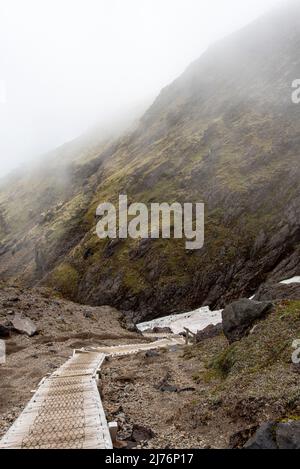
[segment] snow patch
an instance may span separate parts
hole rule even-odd
[[[207,307],[202,307],[197,310],[185,313],[172,315],[137,324],[137,328],[142,332],[148,329],[152,329],[155,327],[169,327],[173,333],[177,334],[184,331],[184,327],[189,329],[195,333],[204,329],[209,325],[216,325],[222,322],[222,310],[216,311],[212,311]]]
[[[300,276],[296,276],[294,277],[280,282],[281,284],[285,284],[287,285],[295,283],[300,283]]]

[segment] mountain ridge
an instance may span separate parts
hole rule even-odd
[[[61,191],[57,189],[56,171],[49,182],[19,179],[13,189],[5,189],[0,196],[2,214],[0,275],[9,280],[20,281],[28,285],[47,284],[65,296],[80,302],[96,305],[109,304],[142,319],[201,306],[219,307],[243,295],[250,296],[264,283],[299,275],[300,231],[299,149],[300,133],[299,107],[291,102],[291,83],[300,73],[300,60],[297,53],[300,42],[300,6],[293,2],[289,8],[268,15],[211,47],[176,80],[163,90],[141,119],[136,129],[102,148],[94,148],[93,158],[86,162],[77,161],[67,172],[67,182]],[[95,236],[96,208],[101,201],[116,203],[118,194],[127,194],[130,202],[204,202],[206,206],[205,246],[200,252],[188,253],[180,240],[100,240]],[[21,220],[14,221],[14,207],[23,202]],[[44,194],[46,202],[31,206],[37,194]],[[52,184],[47,194],[43,186]],[[260,31],[265,31],[262,44]]]

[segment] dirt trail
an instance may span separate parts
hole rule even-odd
[[[0,283],[0,324],[6,324],[12,318],[15,313],[21,313],[30,318],[38,326],[38,334],[32,337],[24,335],[13,333],[10,338],[5,339],[6,347],[6,365],[0,365],[0,438],[4,434],[18,416],[32,396],[31,391],[35,389],[43,377],[59,368],[72,354],[74,348],[94,346],[112,346],[118,344],[139,343],[143,340],[141,334],[131,333],[123,329],[120,324],[121,314],[113,308],[107,307],[92,307],[77,304],[57,298],[53,298],[53,293],[45,289],[28,290],[12,286],[8,286]]]
[[[120,314],[112,308],[83,306],[53,297],[53,293],[46,290],[23,290],[16,287],[5,287],[0,284],[0,324],[5,324],[16,313],[22,313],[32,319],[38,328],[38,335],[30,337],[14,333],[6,340],[7,358],[5,365],[0,365],[0,437],[6,432],[24,408],[43,377],[54,372],[67,360],[75,349],[96,347],[99,351],[129,352],[137,348],[137,344],[142,344],[144,350],[126,356],[116,355],[105,362],[101,369],[101,394],[103,406],[108,420],[119,422],[118,439],[128,447],[163,448],[227,448],[232,444],[239,448],[260,423],[270,420],[296,418],[300,415],[299,378],[299,368],[291,364],[292,343],[300,334],[300,315],[299,302],[284,302],[266,319],[258,324],[254,331],[236,344],[230,345],[222,333],[195,346],[187,347],[170,341],[158,350],[145,350],[152,338],[124,330],[120,324]]]
[[[97,376],[106,357],[125,356],[144,351],[152,351],[165,346],[172,346],[185,343],[181,337],[160,339],[151,343],[121,345],[103,348],[92,347],[90,351],[83,349],[79,351],[74,350],[73,357],[48,377],[44,377],[33,397],[19,417],[0,441],[0,448],[8,449],[12,448],[17,449],[25,448],[30,449],[53,449],[64,448],[73,449],[77,448],[86,449],[112,449],[112,443],[107,422],[97,387]]]
[[[135,355],[117,357],[105,363],[102,370],[103,396],[103,405],[109,420],[117,420],[120,428],[118,435],[121,440],[131,440],[132,431],[136,426],[151,430],[153,437],[141,441],[129,443],[130,447],[145,448],[202,448],[207,446],[207,440],[197,431],[192,432],[185,427],[184,420],[180,419],[181,409],[193,402],[198,394],[198,387],[192,377],[192,372],[186,364],[181,362],[184,349],[182,345],[172,345],[165,348],[149,354],[142,352]]]

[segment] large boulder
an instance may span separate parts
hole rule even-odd
[[[226,307],[222,313],[223,327],[223,331],[229,342],[232,343],[239,340],[243,337],[248,334],[256,320],[263,319],[273,308],[273,303],[269,302],[263,302],[253,301],[245,298],[236,301]]]
[[[220,323],[216,325],[209,325],[204,329],[200,331],[197,331],[196,338],[196,343],[199,343],[203,341],[204,340],[213,338],[219,335],[223,332],[223,327],[221,323]]]
[[[278,283],[272,284],[274,283],[266,283],[266,284],[261,285],[253,300],[264,301],[268,301],[286,299],[296,300],[300,300],[300,283],[284,284]]]
[[[11,321],[13,328],[18,332],[22,334],[26,334],[30,337],[36,334],[37,332],[37,328],[35,324],[34,324],[32,320],[26,317],[21,314],[16,314],[12,320]]]
[[[11,329],[5,325],[1,324],[0,325],[0,339],[6,338],[10,337],[11,331]]]
[[[169,327],[161,327],[155,326],[152,330],[151,332],[155,334],[171,334],[173,333],[171,328]]]
[[[278,423],[276,433],[276,438],[277,444],[279,449],[300,449],[300,420],[296,421],[289,421],[285,423]]]
[[[153,431],[150,428],[135,424],[133,425],[132,438],[131,438],[134,442],[138,442],[147,441],[155,437],[155,435]]]
[[[279,422],[269,422],[262,424],[252,438],[251,437],[244,446],[245,449],[300,449],[300,420],[290,420],[290,421],[278,423]]]
[[[273,422],[268,422],[261,425],[254,435],[248,441],[244,446],[245,449],[277,449],[276,443],[274,439],[274,432],[276,428],[276,424]]]

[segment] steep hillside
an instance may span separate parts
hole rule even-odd
[[[145,114],[136,130],[107,146],[91,160],[74,166],[65,174],[55,163],[45,170],[42,189],[37,175],[18,176],[1,190],[1,256],[0,275],[6,279],[17,279],[28,284],[45,283],[72,299],[94,305],[108,304],[129,312],[134,311],[144,318],[207,304],[212,307],[220,306],[242,295],[251,296],[264,281],[278,280],[300,274],[299,256],[300,250],[300,162],[300,107],[291,102],[291,82],[300,76],[300,6],[293,1],[287,8],[275,11],[213,46],[180,77],[163,91]],[[129,202],[206,202],[205,247],[199,251],[186,251],[183,240],[100,241],[95,234],[97,204],[106,201],[117,203],[119,194],[128,194]]]
[[[143,444],[144,448],[241,448],[261,424],[267,421],[299,421],[300,411],[299,366],[292,363],[291,357],[293,352],[292,343],[300,335],[300,301],[287,301],[277,304],[273,312],[263,321],[258,322],[250,335],[229,346],[222,332],[214,337],[203,339],[196,345],[187,347],[161,351],[151,355],[140,354],[107,363],[103,370],[104,387],[103,392],[105,409],[110,420],[117,420],[120,427],[119,434],[122,440],[127,440],[133,425],[137,423],[143,427],[150,428],[154,434],[153,438]],[[294,435],[297,442],[296,430]]]
[[[47,289],[41,288],[29,290],[5,285],[0,282],[0,324],[3,328],[0,332],[1,339],[5,338],[6,348],[6,364],[0,366],[0,439],[32,396],[32,392],[47,373],[51,373],[67,360],[74,349],[86,346],[106,345],[110,346],[131,343],[140,343],[142,339],[138,334],[130,333],[121,328],[120,322],[120,313],[111,307],[91,307],[77,304],[61,299],[53,297],[53,293]],[[8,326],[15,315],[22,315],[28,320],[32,321],[38,332],[32,338],[13,330]],[[3,335],[3,330],[8,332],[8,336]]]

